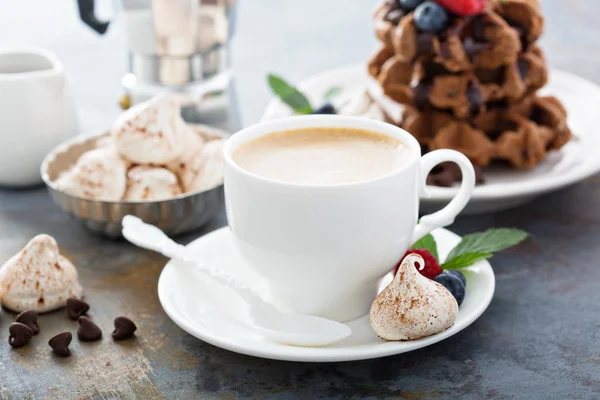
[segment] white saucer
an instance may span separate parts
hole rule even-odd
[[[595,154],[600,145],[600,136],[597,131],[600,120],[600,86],[568,73],[554,70],[550,74],[549,84],[539,93],[554,95],[562,101],[569,114],[568,123],[576,137],[559,151],[549,154],[548,158],[531,170],[513,170],[506,168],[492,169],[486,172],[486,184],[477,187],[469,204],[465,210],[464,214],[477,214],[502,210],[526,203],[543,194],[557,190],[585,179],[600,171],[600,158]],[[370,93],[374,95],[372,80],[368,75],[363,64],[333,69],[314,76],[300,84],[299,88],[306,94],[314,104],[322,103],[324,94],[329,88],[338,86],[344,89],[343,97],[355,95],[368,88]],[[430,196],[421,200],[421,212],[428,213],[443,207],[457,192],[457,187],[450,188],[430,187]],[[268,120],[292,115],[291,109],[275,98],[267,108],[261,120]],[[398,113],[387,98],[379,98],[386,108],[393,115]]]
[[[348,324],[354,330],[351,336],[331,346],[318,348],[296,347],[268,341],[252,328],[247,316],[244,303],[234,292],[212,280],[190,266],[170,261],[161,273],[158,285],[158,293],[161,304],[168,315],[177,325],[190,334],[213,345],[239,353],[271,359],[310,362],[326,362],[358,360],[376,358],[403,353],[430,345],[454,335],[475,321],[487,308],[493,296],[495,285],[494,273],[489,263],[485,261],[479,262],[465,271],[468,283],[465,301],[462,305],[455,323],[451,328],[441,333],[424,339],[405,342],[387,342],[377,337],[371,329],[367,315]],[[199,238],[188,245],[198,259],[204,263],[228,270],[245,281],[268,299],[265,288],[265,282],[248,267],[235,248],[230,230],[226,227]],[[460,237],[444,229],[434,232],[442,259],[460,241]],[[382,287],[391,279],[391,273]]]

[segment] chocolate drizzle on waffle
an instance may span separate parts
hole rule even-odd
[[[527,49],[529,48],[530,44],[528,38],[528,34],[526,29],[519,25],[519,23],[509,18],[504,18],[507,22],[518,34],[522,44],[522,48],[526,50]]]
[[[471,115],[475,115],[480,111],[483,104],[483,99],[481,93],[473,81],[470,81],[467,88],[466,92],[466,96],[469,102],[469,110]]]
[[[501,101],[505,104],[513,104],[534,93],[546,84],[548,75],[542,52],[535,46],[527,53],[521,53],[513,63],[493,68],[475,68],[471,70],[457,72],[448,69],[442,58],[433,60],[421,57],[411,62],[405,62],[392,51],[384,47],[369,62],[369,71],[379,82],[385,94],[399,103],[413,105],[421,110],[430,109],[451,110],[455,117],[463,119],[488,109],[494,108],[493,103]]]
[[[375,31],[383,46],[369,61],[369,71],[389,98],[405,106],[401,120],[394,122],[414,135],[425,151],[448,148],[460,151],[475,163],[485,168],[491,163],[504,163],[516,168],[531,168],[545,158],[548,151],[562,147],[572,137],[566,122],[566,111],[559,101],[552,97],[540,97],[536,94],[548,81],[548,69],[542,52],[536,43],[543,31],[544,23],[539,0],[487,0],[487,10],[480,15],[464,17],[453,15],[447,28],[436,34],[422,32],[416,27],[414,12],[405,12],[396,0],[387,0],[376,9],[374,16]],[[431,183],[441,185],[454,184],[456,170],[446,167],[438,170],[430,178]]]
[[[433,52],[434,48],[434,35],[430,33],[419,33],[416,38],[416,56],[425,55],[429,55]]]
[[[527,61],[527,60],[522,57],[520,57],[517,62],[518,71],[521,78],[521,79],[525,80],[528,75],[529,69],[529,65]]]
[[[394,0],[387,0],[385,3],[387,10],[385,14],[385,20],[390,22],[396,26],[400,21],[406,14],[406,13],[399,5],[398,1]]]
[[[386,20],[390,22],[395,25],[397,25],[400,21],[406,14],[405,13],[402,9],[398,8],[396,9],[390,10],[390,11],[386,16]]]
[[[467,38],[463,40],[463,47],[465,51],[471,62],[475,62],[475,57],[482,51],[490,48],[492,46],[488,43],[476,42],[471,38]]]
[[[462,38],[463,48],[469,59],[473,63],[480,52],[491,48],[491,43],[485,38],[485,29],[487,25],[484,19],[484,16],[473,16],[475,17],[464,18],[465,23],[460,26],[460,30],[455,33]]]
[[[431,82],[426,81],[422,80],[411,84],[411,93],[412,101],[416,108],[420,110],[424,110],[428,102],[428,99],[431,88]]]

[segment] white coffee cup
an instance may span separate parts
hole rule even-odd
[[[31,48],[0,51],[0,157],[2,164],[0,171],[0,186],[28,186],[42,182],[40,166],[45,155],[57,145],[78,132],[78,121],[73,100],[67,88],[62,64],[53,53],[42,49]]]
[[[329,115],[312,115],[280,119],[251,126],[233,135],[226,144],[224,152],[225,162],[224,178],[227,216],[237,247],[252,267],[267,280],[276,306],[285,311],[316,315],[340,321],[347,321],[366,314],[375,296],[380,279],[393,269],[410,245],[434,229],[451,224],[467,203],[474,189],[475,175],[471,162],[461,153],[451,150],[440,150],[431,152],[422,157],[419,144],[413,136],[398,127],[382,122],[360,118]],[[314,127],[354,128],[380,133],[399,140],[409,149],[405,153],[411,158],[405,167],[384,176],[360,182],[329,185],[306,185],[276,181],[250,173],[236,164],[232,157],[236,149],[245,142],[273,132]],[[458,194],[445,208],[433,214],[422,217],[418,225],[419,194],[426,194],[426,176],[437,164],[450,161],[457,163],[462,171],[463,180]]]

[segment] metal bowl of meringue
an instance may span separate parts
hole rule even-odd
[[[80,135],[59,145],[46,156],[41,167],[42,177],[54,202],[67,212],[85,224],[91,231],[103,234],[111,238],[121,238],[122,222],[124,215],[134,215],[146,222],[157,226],[169,235],[173,236],[191,231],[205,224],[221,210],[224,204],[222,150],[228,134],[210,126],[186,123],[181,117],[179,104],[174,97],[161,96],[139,104],[122,113],[109,131]]]

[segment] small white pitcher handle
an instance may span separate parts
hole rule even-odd
[[[459,167],[462,174],[462,182],[458,193],[446,207],[432,214],[427,215],[421,218],[419,223],[415,228],[411,245],[435,229],[447,226],[452,224],[457,216],[464,208],[467,204],[474,190],[475,184],[475,174],[473,166],[470,160],[461,153],[453,150],[436,150],[423,156],[420,161],[420,197],[428,197],[426,181],[428,175],[436,165],[446,162],[455,162]]]

